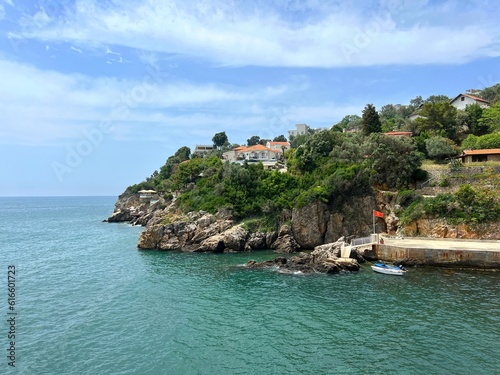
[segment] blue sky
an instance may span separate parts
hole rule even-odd
[[[498,1],[479,0],[469,1],[383,0],[379,1],[263,0],[224,1],[212,0],[186,1],[172,0],[112,1],[36,0],[30,1],[0,0],[0,196],[27,195],[119,195],[128,185],[141,181],[159,167],[180,147],[209,143],[215,132],[226,131],[231,143],[244,143],[252,134],[267,138],[287,133],[297,123],[306,123],[314,127],[330,127],[348,114],[359,114],[368,102],[378,107],[389,103],[406,104],[417,95],[445,94],[452,97],[470,88],[482,88],[500,82],[500,30]]]

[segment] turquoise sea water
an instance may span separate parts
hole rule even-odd
[[[359,273],[333,275],[289,275],[270,270],[248,270],[240,266],[250,259],[264,260],[275,256],[270,252],[210,255],[136,250],[136,244],[141,228],[100,222],[112,212],[115,197],[77,197],[73,198],[0,198],[0,289],[0,349],[8,353],[7,266],[16,266],[16,368],[9,367],[6,355],[0,356],[0,373],[25,374],[424,374],[500,374],[500,272],[452,271],[428,268],[411,269],[405,277],[393,277],[373,273],[366,264]]]

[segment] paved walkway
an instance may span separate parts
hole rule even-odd
[[[403,239],[399,239],[383,237],[384,243],[388,245],[409,248],[417,248],[451,250],[489,251],[500,252],[500,240],[471,240],[449,239],[433,239],[413,237],[406,237]]]

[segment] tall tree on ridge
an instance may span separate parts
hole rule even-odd
[[[364,135],[368,135],[372,133],[380,133],[382,130],[382,128],[379,116],[373,104],[367,104],[364,109],[362,113],[362,118],[361,123],[362,127],[362,131]]]
[[[220,150],[228,141],[228,138],[225,132],[226,131],[222,132],[216,133],[212,139],[212,141],[216,147]]]

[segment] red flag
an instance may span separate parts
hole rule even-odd
[[[379,211],[373,210],[373,215],[374,217],[378,217],[383,218],[384,216],[384,214],[383,213]]]

